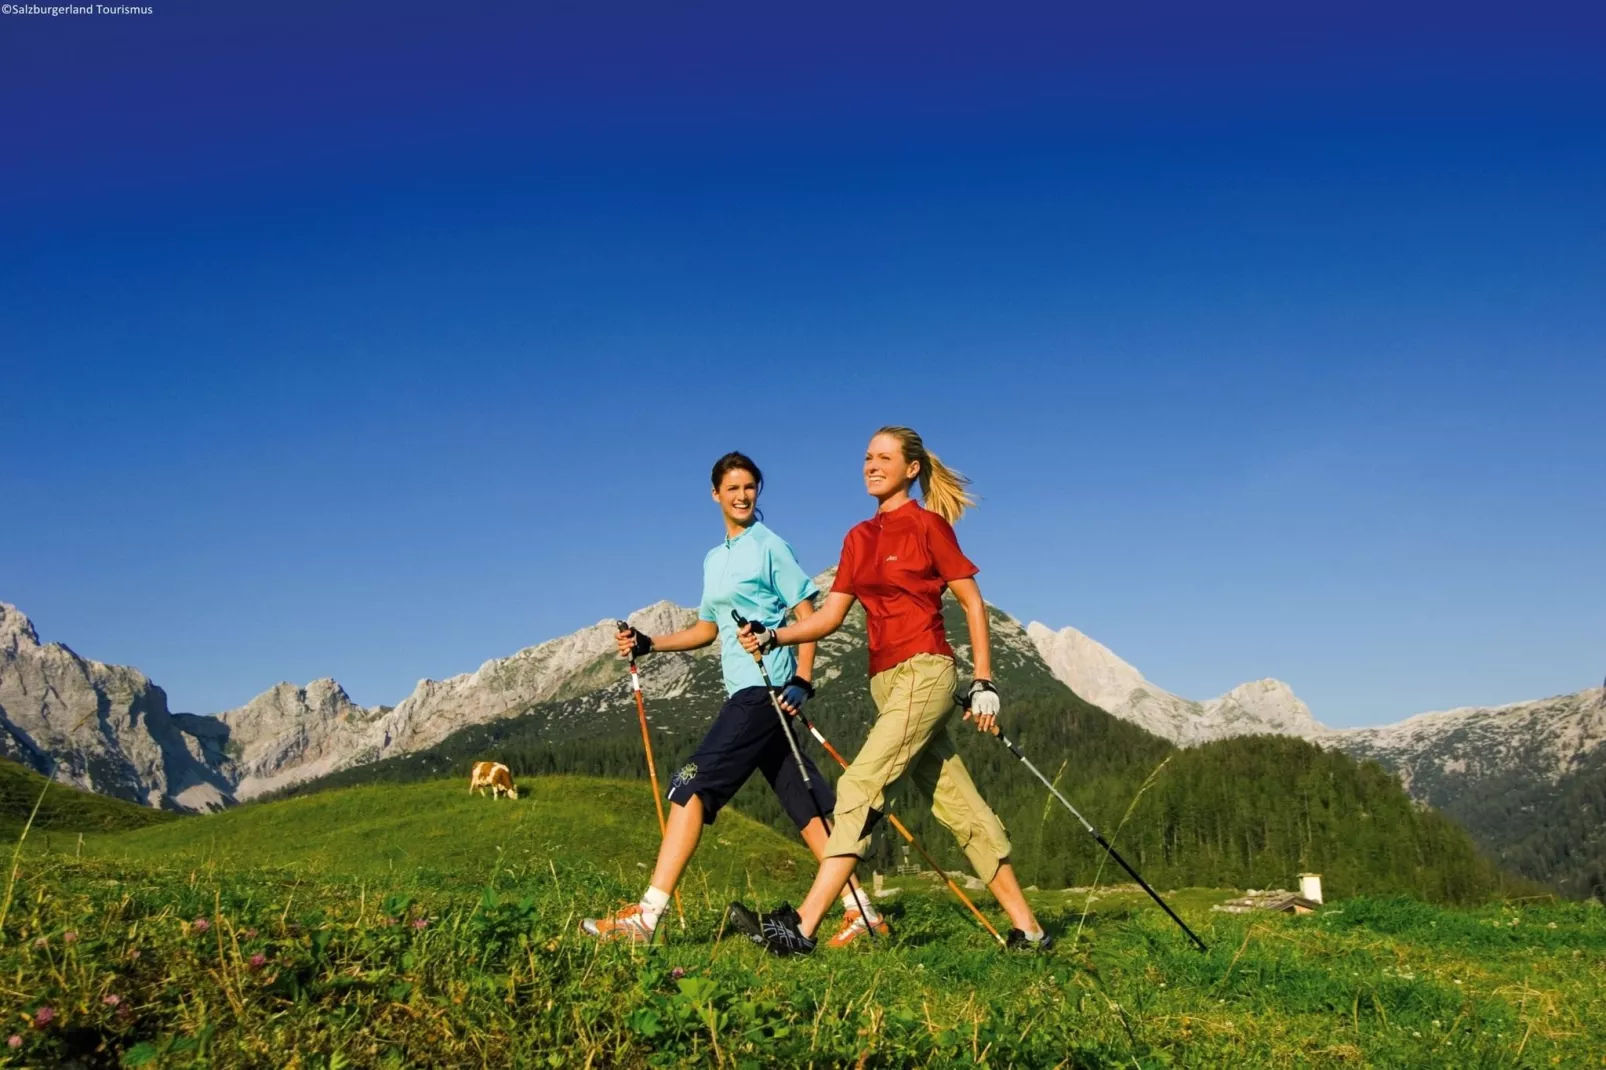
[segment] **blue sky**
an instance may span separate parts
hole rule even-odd
[[[762,11],[749,5],[279,5],[240,10],[160,2],[153,17],[0,18],[0,84],[8,101],[0,166],[0,394],[7,455],[0,594],[86,657],[140,666],[186,711],[234,707],[277,681],[333,675],[362,703],[396,703],[414,686],[663,597],[695,602],[701,555],[721,534],[704,480],[715,456],[741,447],[767,468],[766,515],[812,569],[830,565],[845,530],[869,511],[857,470],[866,435],[883,422],[909,423],[976,484],[984,505],[959,527],[988,598],[1022,619],[1081,627],[1169,689],[1200,699],[1261,675],[1285,678],[1328,724],[1379,723],[1431,708],[1512,701],[1596,685],[1606,673],[1606,44],[1606,16],[1560,6],[1521,14],[1358,6],[1317,20],[1267,4],[1196,14],[1155,5],[1114,13],[946,4]]]

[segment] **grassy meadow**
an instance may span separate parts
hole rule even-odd
[[[32,833],[22,853],[0,947],[0,1066],[298,1067],[659,1066],[1606,1066],[1606,911],[1582,904],[1535,900],[1452,910],[1405,899],[1346,899],[1308,917],[1228,915],[1210,911],[1230,890],[1179,889],[1171,900],[1212,949],[1201,955],[1143,895],[1127,888],[1035,892],[1032,898],[1062,944],[1052,956],[1007,956],[945,892],[921,877],[892,881],[883,906],[896,935],[882,944],[782,961],[720,931],[723,904],[735,895],[766,903],[800,896],[813,869],[800,844],[730,811],[708,831],[683,890],[685,929],[670,919],[667,942],[651,950],[598,945],[577,933],[578,919],[637,898],[658,840],[651,796],[645,783],[553,776],[527,782],[518,802],[471,797],[459,780],[356,788],[130,828],[101,812],[81,839],[68,816]]]

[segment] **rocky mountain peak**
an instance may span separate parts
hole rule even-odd
[[[1108,648],[1075,628],[1068,626],[1056,631],[1034,620],[1027,625],[1026,632],[1055,676],[1088,702],[1112,712],[1131,703],[1135,692],[1147,690],[1157,692],[1136,668],[1123,660]]]
[[[1135,668],[1105,646],[1071,626],[1055,631],[1037,621],[1027,626],[1027,634],[1054,676],[1086,700],[1175,742],[1188,745],[1236,735],[1277,734],[1313,738],[1325,731],[1287,684],[1272,678],[1241,684],[1222,696],[1201,702],[1180,697],[1151,683]]]
[[[1267,732],[1313,738],[1327,730],[1315,720],[1306,704],[1297,697],[1290,686],[1278,679],[1266,678],[1239,685],[1220,697],[1203,704],[1207,713],[1214,713],[1224,724],[1240,718],[1254,732]]]
[[[17,607],[8,603],[0,602],[0,652],[15,654],[22,647],[39,647],[38,636],[30,619]]]

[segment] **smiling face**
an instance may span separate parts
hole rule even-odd
[[[900,494],[907,495],[908,490],[919,474],[919,464],[905,459],[900,441],[892,435],[883,433],[871,438],[865,456],[863,470],[867,492],[884,504],[888,499]]]
[[[746,469],[732,468],[723,475],[718,486],[713,491],[713,498],[719,504],[728,529],[732,530],[748,528],[753,522],[759,490],[759,484],[754,474]]]

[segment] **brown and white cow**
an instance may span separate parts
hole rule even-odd
[[[518,800],[518,791],[512,780],[508,766],[497,762],[481,761],[474,764],[471,774],[470,792],[479,791],[482,796],[486,788],[491,789],[493,798],[498,798],[505,794],[513,800]]]

